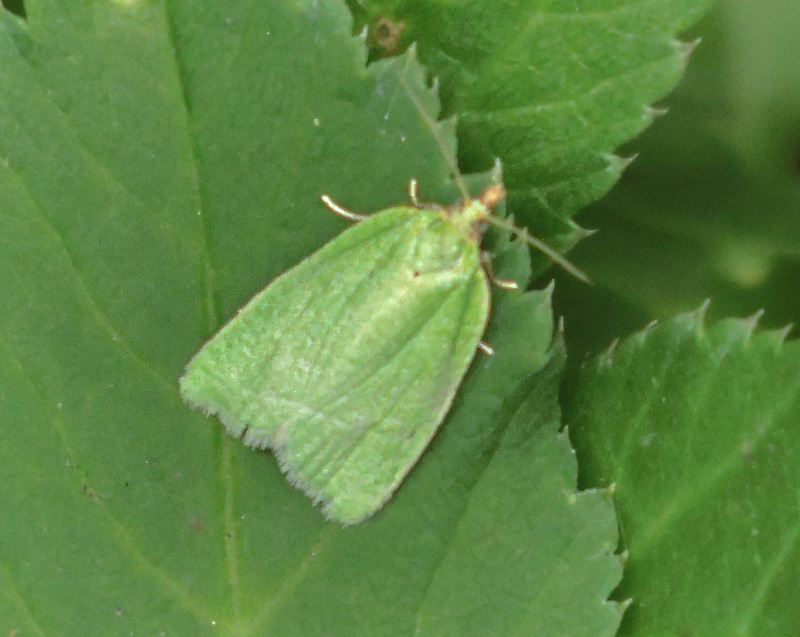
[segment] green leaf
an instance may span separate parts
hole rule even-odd
[[[444,112],[459,115],[459,157],[465,169],[483,170],[497,157],[503,159],[512,208],[538,236],[565,247],[585,235],[570,219],[584,205],[599,198],[615,183],[627,162],[610,153],[649,126],[655,112],[648,106],[666,94],[680,78],[691,47],[676,40],[676,35],[695,21],[709,4],[708,0],[660,0],[653,2],[516,0],[504,3],[397,0],[358,0],[368,19],[383,15],[403,26],[401,42],[419,42],[421,59],[442,82]]]
[[[440,435],[388,507],[372,521],[350,529],[326,523],[307,498],[287,484],[272,458],[224,435],[221,424],[190,410],[178,398],[177,380],[193,351],[256,290],[346,226],[318,202],[323,192],[356,210],[370,211],[406,199],[406,182],[417,176],[425,199],[448,201],[454,197],[450,176],[455,145],[452,122],[437,123],[438,99],[412,54],[366,67],[364,44],[351,36],[350,17],[337,2],[183,2],[30,0],[24,21],[0,12],[0,382],[0,630],[25,634],[327,635],[446,634],[482,634],[494,627],[525,635],[535,609],[564,610],[544,627],[558,634],[612,634],[621,610],[605,599],[620,577],[613,508],[602,492],[575,493],[575,464],[559,426],[554,399],[562,354],[553,341],[549,292],[497,292],[488,339],[498,353],[475,364]],[[519,241],[498,241],[498,273],[526,280],[530,269]]]
[[[634,600],[624,619],[621,634],[792,635],[800,623],[798,565],[798,491],[800,484],[798,417],[800,410],[800,349],[797,342],[784,343],[785,331],[754,333],[758,317],[745,320],[726,320],[707,328],[700,310],[643,331],[593,361],[581,372],[567,420],[581,463],[581,482],[594,485],[614,484],[624,546],[630,555],[618,596]]]
[[[614,635],[621,617],[622,606],[605,602],[606,591],[615,586],[621,574],[622,562],[613,554],[616,522],[609,514],[607,494],[590,491],[575,493],[576,466],[566,433],[558,434],[561,413],[556,400],[563,366],[563,347],[559,345],[545,368],[530,379],[527,397],[515,404],[502,438],[497,441],[491,461],[475,486],[448,553],[437,568],[418,617],[418,626],[425,635]],[[517,540],[522,537],[536,538],[532,544],[523,547]],[[519,596],[522,591],[536,592],[530,599]]]

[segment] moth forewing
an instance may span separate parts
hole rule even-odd
[[[429,443],[445,415],[484,330],[489,310],[489,289],[475,251],[445,235],[428,231],[440,221],[428,212],[415,213],[415,231],[410,233],[391,261],[381,269],[391,283],[369,277],[368,264],[353,264],[350,274],[356,281],[362,279],[346,319],[351,328],[336,331],[346,346],[341,352],[325,351],[324,366],[327,373],[315,394],[306,396],[306,412],[281,425],[271,445],[290,480],[322,503],[327,516],[351,525],[374,513],[392,494]]]

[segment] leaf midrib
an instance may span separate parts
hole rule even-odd
[[[205,219],[199,166],[198,149],[192,131],[188,97],[188,84],[180,57],[176,34],[176,25],[171,18],[169,8],[170,2],[166,0],[162,5],[164,25],[169,42],[175,80],[180,92],[184,131],[191,152],[192,166],[191,172],[195,188],[195,195],[201,215],[194,215],[198,220],[201,232],[200,254],[203,267],[199,275],[203,278],[201,288],[203,296],[202,303],[209,335],[219,327],[219,312],[214,300],[214,270],[210,256],[208,228]],[[220,439],[219,477],[222,487],[222,513],[221,538],[225,559],[225,579],[230,590],[232,621],[237,626],[241,624],[241,595],[239,565],[238,560],[239,538],[234,521],[234,481],[231,461],[234,441],[226,435],[222,427],[216,427],[216,434]],[[177,394],[177,382],[174,388]]]

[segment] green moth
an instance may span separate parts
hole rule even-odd
[[[388,501],[430,442],[449,409],[457,389],[481,343],[490,312],[490,282],[480,244],[489,222],[514,231],[562,262],[558,255],[490,212],[504,196],[502,184],[494,183],[478,198],[465,197],[461,203],[448,207],[418,201],[415,181],[411,181],[411,204],[389,208],[366,217],[349,212],[324,195],[323,200],[333,211],[359,222],[273,281],[242,308],[190,361],[179,385],[185,401],[219,417],[231,434],[254,448],[271,448],[289,481],[321,505],[325,516],[346,525],[355,524],[373,515]]]

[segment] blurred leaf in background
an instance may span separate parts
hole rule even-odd
[[[682,84],[663,103],[669,113],[622,151],[639,155],[610,195],[580,214],[581,225],[600,230],[569,255],[581,267],[590,272],[597,286],[588,289],[558,274],[557,311],[567,317],[567,339],[572,353],[603,350],[615,337],[631,332],[654,318],[661,318],[696,307],[706,298],[712,299],[709,317],[744,316],[765,309],[764,325],[776,327],[800,320],[800,72],[800,38],[800,4],[792,0],[720,0],[690,35],[701,39]]]

